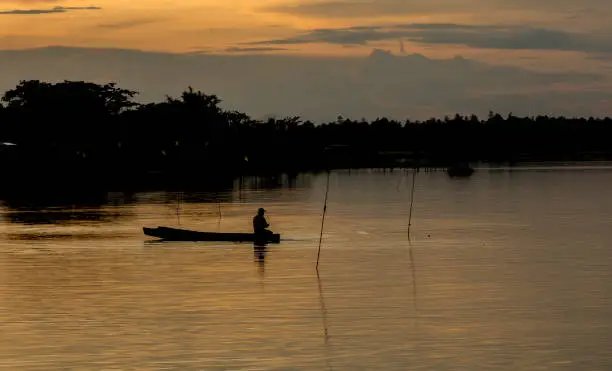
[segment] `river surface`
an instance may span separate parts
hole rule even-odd
[[[6,199],[0,206],[0,369],[13,370],[299,370],[609,370],[612,366],[612,166],[569,166],[504,169],[480,168],[469,179],[452,179],[442,172],[420,172],[416,175],[410,243],[407,234],[413,173],[406,171],[340,171],[331,173],[318,276],[315,268],[327,174],[302,174],[291,178],[235,180],[233,188],[216,192],[177,192],[110,193],[93,202],[64,205],[31,204]],[[142,234],[142,227],[162,225],[208,231],[249,231],[251,219],[258,207],[266,207],[271,229],[282,234],[282,242],[259,251],[249,244],[176,242],[158,243]]]

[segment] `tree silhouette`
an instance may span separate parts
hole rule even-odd
[[[116,83],[110,83],[102,85],[80,81],[66,81],[54,84],[34,80],[29,81],[21,81],[16,88],[5,92],[1,100],[7,103],[8,107],[30,111],[37,111],[47,113],[59,113],[66,114],[83,113],[87,115],[117,115],[126,109],[138,105],[131,100],[137,92],[124,89],[116,88]]]
[[[372,121],[352,120],[339,115],[335,121],[317,124],[299,117],[271,118],[264,120],[254,120],[246,113],[222,110],[220,98],[189,87],[177,98],[169,97],[158,103],[138,104],[132,100],[137,92],[119,88],[113,83],[103,85],[80,81],[50,83],[34,80],[21,82],[2,96],[0,107],[0,142],[9,141],[19,144],[19,156],[4,164],[24,176],[40,176],[40,171],[62,171],[81,181],[86,178],[83,174],[98,174],[104,178],[133,179],[152,172],[172,175],[171,180],[180,177],[210,179],[226,174],[279,172],[284,171],[319,170],[332,167],[448,166],[458,162],[482,161],[514,163],[518,161],[612,159],[612,147],[609,143],[612,127],[610,118],[517,117],[511,113],[505,117],[492,111],[484,121],[473,115],[448,117],[423,121],[397,121],[382,117]]]

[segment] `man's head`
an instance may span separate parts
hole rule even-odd
[[[264,215],[265,211],[263,208],[259,208],[258,211],[258,215]]]

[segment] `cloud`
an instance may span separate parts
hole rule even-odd
[[[314,2],[310,0],[290,5],[285,4],[262,7],[259,11],[320,18],[368,18],[384,16],[397,16],[431,14],[466,13],[500,11],[531,11],[535,12],[542,11],[558,13],[576,12],[578,13],[605,8],[610,9],[610,5],[601,0],[583,0],[579,2],[572,0],[542,0],[538,1],[528,0],[441,0],[433,1],[411,0],[352,0],[340,1],[336,0]]]
[[[571,51],[593,53],[607,53],[612,52],[612,40],[606,35],[598,35],[549,29],[525,27],[517,25],[470,25],[439,23],[417,23],[382,26],[364,26],[330,29],[317,29],[298,35],[286,38],[268,40],[246,43],[250,45],[284,45],[322,43],[348,45],[365,45],[372,42],[396,40],[404,40],[424,44],[434,44],[461,45],[475,48],[490,49]]]
[[[258,54],[254,51],[249,54],[183,54],[153,53],[130,50],[68,48],[57,47],[14,51],[0,51],[0,92],[13,88],[22,79],[39,79],[47,81],[82,80],[101,82],[117,81],[121,87],[139,90],[142,102],[162,101],[166,94],[177,97],[188,85],[223,98],[223,108],[241,110],[257,118],[272,114],[280,116],[297,115],[317,121],[334,120],[338,115],[371,119],[380,116],[421,119],[458,113],[486,115],[489,110],[511,111],[516,114],[605,115],[610,108],[611,85],[604,75],[596,73],[543,73],[522,68],[492,65],[465,58],[433,59],[420,54],[398,55],[376,49],[366,57],[321,57],[290,55]]]
[[[404,31],[382,31],[382,28],[376,27],[363,28],[361,27],[349,27],[351,28],[333,29],[316,29],[296,36],[285,38],[260,41],[245,43],[245,45],[292,45],[303,44],[322,43],[346,45],[364,45],[370,42],[394,39],[405,35]]]
[[[281,51],[291,50],[290,49],[277,47],[231,47],[223,50],[223,51],[231,53],[238,53],[243,52],[241,53],[247,52],[251,53],[258,52]]]
[[[143,25],[159,22],[162,20],[160,19],[154,19],[145,18],[141,19],[135,19],[123,21],[105,23],[96,25],[96,27],[108,29],[124,29],[136,27]]]
[[[57,3],[61,1],[62,0],[0,0],[0,4],[4,3],[15,4],[27,4],[27,5],[31,4],[52,3]]]
[[[262,7],[260,11],[267,12],[288,14],[292,15],[329,18],[353,18],[370,17],[374,15],[378,16],[406,14],[415,14],[435,12],[437,13],[449,10],[449,3],[455,3],[458,1],[448,0],[443,0],[435,3],[417,0],[392,1],[386,0],[380,1],[336,1],[310,2],[299,3],[294,5],[277,5]]]
[[[69,7],[58,6],[48,9],[19,9],[4,11],[0,11],[0,15],[37,15],[44,14],[63,13],[71,11],[86,10],[101,10],[102,8],[97,6],[79,7]]]

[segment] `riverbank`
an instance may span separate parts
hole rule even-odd
[[[188,89],[178,98],[168,98],[162,102],[139,104],[132,100],[136,92],[118,88],[113,84],[100,85],[84,82],[45,83],[38,81],[24,81],[3,96],[6,106],[0,107],[0,164],[11,182],[31,183],[50,178],[56,183],[65,178],[86,188],[108,180],[146,184],[159,175],[159,182],[171,184],[179,179],[185,184],[202,182],[209,183],[219,177],[269,174],[354,168],[373,168],[448,167],[460,163],[516,164],[533,161],[579,161],[612,160],[612,147],[608,144],[612,133],[612,119],[541,116],[531,117],[504,116],[492,112],[484,120],[473,115],[436,118],[424,121],[398,120],[379,118],[371,121],[350,119],[339,116],[336,121],[317,123],[298,117],[275,118],[257,120],[242,112],[222,110],[219,97]]]

